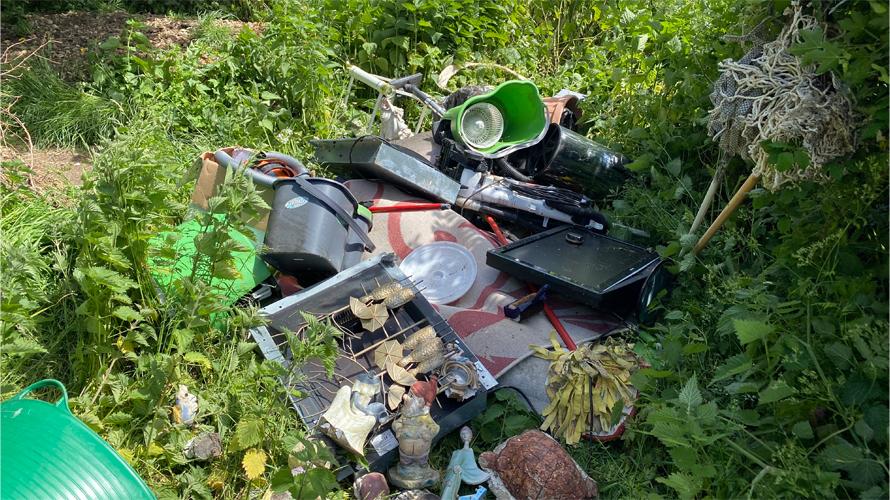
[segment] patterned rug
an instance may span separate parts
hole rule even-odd
[[[498,378],[530,355],[529,345],[550,345],[549,338],[553,328],[542,312],[520,323],[505,317],[503,311],[505,306],[528,293],[526,285],[504,273],[485,265],[486,252],[498,245],[493,235],[478,228],[454,210],[416,212],[380,213],[374,215],[373,228],[370,235],[377,248],[374,253],[393,252],[402,260],[414,249],[425,244],[440,241],[456,242],[466,247],[476,259],[478,273],[472,287],[461,299],[449,304],[436,307],[494,376]],[[547,300],[577,344],[598,339],[619,326],[615,320],[588,307],[567,302],[558,297]],[[391,185],[361,180],[352,180],[345,183],[359,201],[373,200],[375,205],[387,206],[402,202],[429,202],[406,193]]]

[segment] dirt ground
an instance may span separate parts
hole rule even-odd
[[[153,46],[162,49],[178,46],[185,47],[192,40],[195,28],[199,22],[196,18],[174,18],[161,15],[139,14],[118,11],[108,13],[86,12],[73,12],[57,14],[31,14],[27,18],[31,33],[23,37],[11,38],[9,29],[0,30],[0,40],[2,44],[3,62],[13,61],[43,46],[43,54],[65,79],[71,81],[81,80],[89,77],[89,52],[109,37],[121,35],[127,27],[127,20],[134,19],[147,25],[143,31]],[[219,20],[219,24],[236,32],[246,25],[258,33],[262,31],[262,23],[248,23],[232,20]]]
[[[9,147],[0,147],[0,161],[20,160],[31,168],[34,172],[31,178],[31,187],[37,191],[44,191],[53,187],[61,188],[68,184],[78,186],[82,184],[82,175],[91,169],[92,165],[89,153],[63,148],[35,149],[31,153],[25,147],[20,150]]]
[[[89,79],[89,53],[109,37],[121,35],[127,27],[127,20],[135,19],[147,25],[143,31],[155,48],[164,49],[175,46],[186,47],[191,41],[199,21],[193,18],[174,18],[160,15],[134,14],[122,11],[108,13],[86,12],[73,12],[57,14],[34,14],[27,17],[31,33],[24,37],[12,38],[8,29],[0,29],[0,51],[4,65],[23,57],[42,47],[42,54],[59,72],[62,77],[69,81]],[[53,187],[61,187],[67,184],[81,185],[81,175],[92,167],[89,153],[64,148],[36,149],[29,151],[27,147],[14,147],[0,146],[0,161],[19,159],[35,171],[31,178],[33,189],[40,191]],[[249,23],[233,20],[219,20],[219,24],[236,33],[246,25],[258,33],[262,32],[262,23]]]

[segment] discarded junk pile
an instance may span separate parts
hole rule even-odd
[[[631,177],[623,158],[572,130],[579,117],[576,95],[543,100],[533,82],[513,80],[492,89],[456,92],[441,105],[419,89],[420,75],[388,81],[351,66],[352,75],[377,90],[379,109],[387,111],[383,135],[314,142],[317,162],[367,178],[380,179],[430,201],[383,206],[362,205],[342,182],[315,176],[297,159],[284,154],[229,147],[202,156],[191,205],[206,218],[191,218],[172,231],[155,236],[153,247],[172,239],[174,257],[153,258],[149,267],[162,293],[173,294],[177,276],[194,276],[208,245],[207,220],[221,222],[230,214],[219,213],[221,188],[231,176],[246,175],[270,208],[252,221],[247,235],[228,228],[235,270],[208,281],[231,304],[241,301],[260,306],[267,323],[250,331],[263,356],[287,368],[281,382],[287,387],[291,405],[314,435],[338,451],[340,479],[356,473],[355,496],[365,500],[389,494],[390,485],[408,491],[415,498],[434,497],[418,490],[432,488],[449,500],[457,497],[462,484],[477,486],[485,482],[497,497],[595,497],[596,485],[549,435],[534,430],[514,437],[477,459],[469,445],[473,433],[465,426],[460,433],[463,442],[443,472],[429,464],[430,449],[442,437],[458,429],[486,408],[486,395],[498,382],[434,305],[456,302],[472,287],[477,271],[477,261],[460,242],[440,241],[417,247],[400,262],[393,253],[377,252],[370,236],[375,212],[457,209],[478,225],[491,229],[502,245],[487,252],[487,265],[542,287],[502,308],[505,316],[520,322],[543,309],[570,352],[577,347],[546,302],[548,293],[561,294],[629,320],[644,319],[651,299],[665,286],[660,260],[654,252],[606,235],[610,225],[588,196],[599,197]],[[152,498],[145,484],[116,452],[69,413],[64,388],[58,381],[40,381],[3,404],[3,426],[27,431],[41,425],[69,429],[72,444],[96,451],[100,459],[111,497]],[[411,135],[390,99],[403,95],[420,101],[435,116],[432,132]],[[337,354],[335,362],[295,360],[292,346],[320,331],[335,333]],[[221,454],[219,435],[206,433],[190,441],[184,452],[187,459],[208,460]],[[185,386],[180,386],[173,412],[177,423],[193,423],[198,402]],[[48,384],[58,386],[63,396],[56,404],[22,398],[30,391]],[[29,444],[18,437],[34,433],[3,433],[3,451],[21,455]],[[576,440],[588,423],[556,407],[545,411],[575,421],[570,438]],[[96,474],[86,471],[58,488],[78,488],[95,479]],[[3,481],[3,497],[40,480]],[[59,442],[42,442],[35,459],[59,453]],[[480,486],[475,494],[460,498],[482,498],[487,488]],[[22,471],[39,474],[41,469],[24,463]],[[41,418],[20,418],[20,407]]]
[[[230,301],[244,300],[260,305],[268,323],[250,331],[263,355],[288,369],[281,382],[288,388],[292,405],[308,428],[339,451],[341,479],[358,472],[386,473],[391,485],[408,490],[438,487],[445,498],[456,498],[460,482],[510,488],[510,480],[497,482],[497,459],[486,473],[477,468],[471,451],[456,452],[445,474],[430,467],[427,456],[434,443],[485,410],[487,392],[498,383],[434,305],[457,301],[474,284],[477,262],[459,242],[436,242],[416,248],[400,263],[394,254],[376,252],[370,236],[374,212],[456,209],[480,226],[491,229],[503,246],[488,251],[486,265],[542,287],[504,308],[504,314],[518,322],[543,309],[570,350],[576,346],[546,303],[547,293],[561,294],[629,320],[645,319],[648,304],[665,285],[661,260],[652,251],[606,235],[610,224],[587,195],[602,196],[631,177],[625,158],[575,132],[578,96],[542,99],[534,83],[515,80],[475,95],[458,92],[447,99],[445,108],[419,89],[420,75],[388,81],[352,66],[352,75],[379,91],[378,104],[393,116],[392,96],[408,96],[421,102],[434,116],[433,131],[412,135],[398,119],[383,125],[391,139],[377,136],[314,141],[318,163],[350,171],[354,176],[381,180],[430,201],[383,207],[359,203],[343,182],[314,176],[299,160],[284,154],[229,147],[203,155],[192,203],[197,210],[209,210],[227,175],[247,175],[271,208],[251,225],[253,234],[232,234],[248,251],[236,255],[239,278],[216,284]],[[302,339],[319,326],[336,330],[338,355],[332,368],[317,360],[295,364],[289,342]],[[154,266],[155,276],[162,290],[171,276],[188,268],[198,250],[192,238],[178,238],[184,242],[177,262]],[[355,490],[360,499],[389,488],[385,479],[365,473]],[[595,484],[575,466],[581,490],[595,494]],[[185,222],[177,231],[179,237],[197,232],[194,222]]]

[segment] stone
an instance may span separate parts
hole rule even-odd
[[[202,461],[206,461],[221,456],[222,452],[221,447],[221,442],[219,434],[215,432],[208,432],[199,435],[187,442],[184,448],[184,453],[187,458]]]
[[[383,474],[376,472],[371,472],[360,477],[355,481],[354,488],[355,497],[359,500],[375,500],[387,498],[390,493],[390,489]]]
[[[597,485],[566,452],[554,438],[539,430],[529,430],[502,443],[491,452],[482,453],[479,458],[479,465],[492,476],[489,481],[489,488],[499,500],[514,499],[524,500],[529,499],[592,499],[598,496]]]

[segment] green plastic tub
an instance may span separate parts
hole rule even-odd
[[[128,463],[105,441],[70,412],[65,386],[57,380],[45,379],[31,385],[0,405],[0,499],[50,498],[55,499],[155,499],[154,494]],[[24,397],[30,392],[46,386],[54,386],[61,391],[61,398],[54,403]]]

